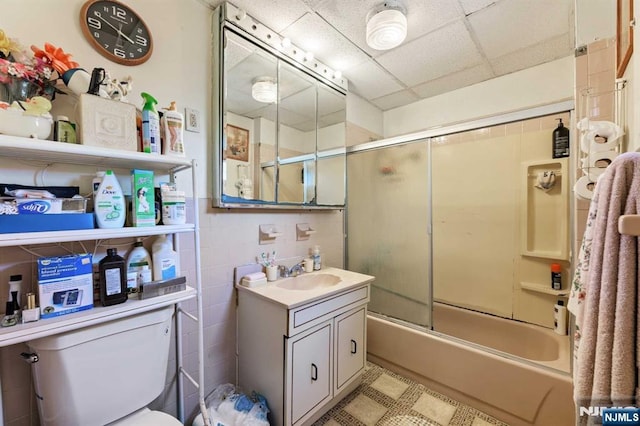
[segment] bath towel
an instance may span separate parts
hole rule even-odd
[[[626,153],[616,158],[598,180],[590,207],[586,229],[572,286],[568,308],[576,317],[576,325],[574,371],[574,397],[577,408],[593,406],[627,406],[636,404],[637,371],[638,361],[636,354],[638,345],[638,282],[638,237],[619,234],[618,229],[618,217],[624,214],[637,214],[640,210],[640,153]],[[590,420],[584,416],[577,419],[582,425]]]

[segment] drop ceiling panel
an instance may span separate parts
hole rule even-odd
[[[385,53],[371,48],[366,44],[366,20],[368,13],[384,2],[380,0],[362,0],[358,1],[348,0],[325,0],[314,5],[315,11],[336,30],[373,58]],[[460,19],[464,16],[462,10],[456,1],[448,0],[404,0],[408,17],[408,30],[407,41],[415,39],[446,24],[453,20]]]
[[[344,72],[345,77],[350,81],[349,90],[357,94],[366,99],[376,98],[397,91],[402,90],[404,87],[400,84],[386,71],[382,68],[373,60],[369,60],[357,66]]]
[[[345,70],[357,65],[367,60],[368,56],[334,29],[328,23],[315,13],[307,13],[281,33],[291,39],[293,43],[306,51],[312,51],[316,58],[335,70]]]
[[[465,15],[469,15],[478,11],[485,8],[495,4],[498,0],[459,0],[460,3],[464,11]]]
[[[518,0],[516,1],[501,1],[468,17],[470,23],[483,50],[489,59],[496,58],[541,42],[546,39],[569,33],[570,24],[569,19],[573,20],[571,0],[542,0],[528,1]]]
[[[492,66],[495,72],[499,75],[506,74],[534,66],[557,59],[570,55],[574,51],[567,35],[553,38],[537,44],[526,49],[517,51],[503,56],[492,61]]]
[[[296,0],[271,0],[267,1],[243,0],[233,0],[231,3],[237,7],[246,11],[248,15],[265,25],[274,31],[280,32],[290,25],[306,13],[309,9],[302,1]],[[207,0],[208,3],[215,7],[224,2],[220,0]]]
[[[412,87],[412,90],[422,98],[427,98],[468,86],[494,77],[492,70],[488,65],[484,64],[478,66],[454,73],[449,74],[437,79]]]
[[[397,76],[399,80],[409,86],[413,86],[448,74],[478,65],[483,60],[463,22],[458,21],[416,40],[402,45],[377,58],[378,62],[393,74]]]
[[[378,98],[374,99],[370,101],[380,109],[384,111],[394,108],[412,103],[418,101],[420,98],[416,94],[409,90],[405,90],[394,93]]]
[[[365,41],[366,15],[385,0],[232,0],[233,4],[247,11],[250,16],[284,36],[289,37],[295,45],[313,53],[317,59],[334,69],[341,70],[349,82],[349,90],[385,110],[428,97],[573,54],[574,36],[574,0],[400,0],[407,6],[409,27],[407,40],[398,47],[389,51],[379,51],[369,48]],[[238,103],[238,109],[249,110],[247,114],[257,114],[256,104],[243,107]],[[223,2],[219,0],[201,0],[215,7]],[[234,63],[243,63],[244,52],[239,53]],[[297,91],[282,87],[281,93],[293,94]]]

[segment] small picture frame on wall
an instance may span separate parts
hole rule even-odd
[[[616,78],[622,78],[633,52],[633,25],[634,21],[633,8],[633,0],[617,0],[616,38]]]
[[[249,130],[227,124],[226,129],[226,159],[232,159],[245,162],[248,162],[249,154]]]

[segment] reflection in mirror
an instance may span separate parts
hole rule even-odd
[[[223,171],[223,195],[232,199],[236,198],[250,200],[275,201],[275,176],[273,169],[276,156],[275,141],[276,104],[277,58],[256,45],[229,31],[225,31],[224,64],[224,119],[225,139]],[[271,164],[271,173],[261,173],[262,164]]]
[[[318,85],[318,119],[317,142],[317,198],[315,202],[319,205],[336,206],[345,205],[346,189],[346,162],[344,149],[346,144],[346,104],[344,95],[324,85]]]
[[[260,23],[246,19],[237,19],[238,9],[228,3],[223,3],[214,15],[214,78],[213,83],[214,183],[213,198],[215,207],[342,208],[345,201],[346,80],[317,60],[298,61],[299,47],[282,47],[280,37]]]
[[[316,147],[316,81],[285,62],[280,61],[279,88],[278,121],[279,125],[278,132],[278,156],[280,160],[300,156],[306,154],[315,153]]]

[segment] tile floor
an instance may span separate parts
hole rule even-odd
[[[316,422],[314,426],[414,426],[432,425],[471,426],[508,425],[482,412],[429,389],[424,386],[372,363],[368,363],[361,385]]]

